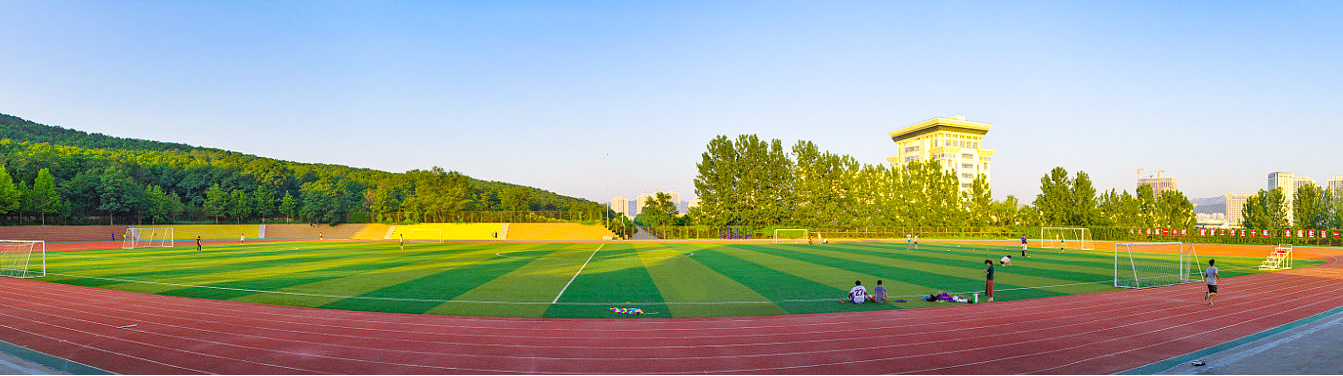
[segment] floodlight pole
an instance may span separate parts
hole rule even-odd
[[[605,153],[605,188],[604,195],[603,199],[608,201],[608,208],[603,210],[603,214],[604,222],[603,226],[607,226],[609,228],[610,223],[609,218],[609,213],[610,209],[609,204],[610,199],[609,192],[609,153]]]

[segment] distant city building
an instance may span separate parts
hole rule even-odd
[[[1251,196],[1247,194],[1228,194],[1224,196],[1225,200],[1225,213],[1224,218],[1226,223],[1230,226],[1240,226],[1243,222],[1243,209],[1247,200]]]
[[[1343,194],[1343,176],[1336,176],[1328,180],[1328,189],[1333,190],[1337,194]]]
[[[1150,185],[1152,188],[1155,196],[1160,196],[1162,192],[1171,191],[1178,191],[1178,182],[1176,178],[1168,178],[1142,178],[1138,179],[1138,187],[1145,185]]]
[[[647,202],[652,200],[655,198],[653,194],[647,193],[642,193],[636,197],[636,208],[635,213],[636,217],[639,213],[641,213]]]
[[[1300,189],[1308,185],[1314,185],[1319,186],[1313,178],[1305,177],[1295,177],[1295,188]]]
[[[887,134],[897,146],[897,154],[886,159],[894,167],[901,167],[910,162],[934,159],[946,170],[952,172],[958,179],[962,190],[968,190],[977,175],[983,174],[987,183],[991,182],[991,157],[997,151],[981,148],[983,137],[992,126],[991,124],[966,121],[963,116],[955,116],[948,118],[936,118],[890,132]]]
[[[697,197],[695,198],[690,200],[688,204],[688,208],[692,208],[700,206],[701,202],[701,200]]]
[[[1196,226],[1200,228],[1226,228],[1230,226],[1224,214],[1220,213],[1195,213]]]
[[[1268,190],[1272,190],[1276,188],[1282,188],[1282,192],[1285,196],[1285,204],[1289,223],[1294,223],[1293,203],[1296,185],[1296,181],[1295,177],[1292,173],[1282,172],[1274,172],[1268,175]]]
[[[679,193],[673,190],[670,190],[666,192],[670,197],[672,199],[670,200],[674,207],[678,208],[678,213],[684,213],[684,211],[681,211],[681,197]]]
[[[617,213],[624,215],[629,216],[629,200],[623,197],[618,195],[611,199],[610,206],[611,210]]]

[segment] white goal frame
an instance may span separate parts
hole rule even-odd
[[[11,240],[0,240],[0,276],[18,278],[37,278],[46,276],[45,241]]]
[[[409,242],[444,242],[441,229],[410,229],[405,232],[406,238],[405,240]],[[429,236],[419,237],[412,235],[417,232],[433,232],[435,236]]]
[[[159,227],[139,228],[131,227],[126,229],[123,242],[123,249],[130,249],[150,247],[174,247],[174,229],[171,227]]]
[[[1075,244],[1074,249],[1081,249],[1092,250],[1092,240],[1090,232],[1088,228],[1066,227],[1042,227],[1039,242],[1039,247],[1043,249],[1058,248],[1063,245]]]
[[[775,229],[773,236],[773,243],[808,243],[810,239],[810,233],[808,229]],[[779,238],[780,231],[801,231],[801,238]]]
[[[1130,243],[1116,243],[1114,250],[1114,287],[1138,289],[1165,286],[1203,281],[1202,273],[1198,271],[1199,259],[1194,245],[1177,242],[1132,242]],[[1160,270],[1145,270],[1140,272],[1138,262],[1133,258],[1134,247],[1163,247],[1172,248],[1179,252],[1172,254],[1154,252],[1148,253],[1154,255],[1170,255],[1168,261],[1176,266],[1172,269]],[[1142,248],[1137,249],[1140,253]]]

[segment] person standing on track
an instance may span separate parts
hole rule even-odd
[[[198,235],[196,239],[196,244],[197,250],[198,252],[202,251],[202,247],[201,240],[200,236]]]
[[[1028,253],[1028,244],[1027,239],[1024,235],[1021,239],[1021,256],[1029,258]]]
[[[987,267],[984,271],[986,274],[986,285],[985,294],[989,303],[994,301],[993,289],[994,275],[994,268],[991,260],[986,259],[984,262]]]
[[[1205,294],[1205,299],[1208,303],[1209,306],[1214,305],[1212,300],[1215,296],[1217,292],[1219,274],[1218,270],[1215,266],[1215,259],[1209,259],[1209,266],[1205,271],[1204,276],[1207,286],[1207,291]]]

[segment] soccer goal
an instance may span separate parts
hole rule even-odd
[[[1045,227],[1041,229],[1041,237],[1039,241],[1039,246],[1044,249],[1057,248],[1093,249],[1089,229],[1083,228]]]
[[[1119,243],[1114,246],[1114,286],[1122,288],[1147,288],[1202,281],[1202,273],[1198,271],[1199,261],[1196,250],[1193,245],[1176,242],[1158,242],[1154,243]]]
[[[45,241],[0,240],[0,276],[20,278],[31,278],[42,277],[46,275],[45,252]]]
[[[144,228],[136,228],[132,227],[127,229],[124,235],[123,245],[123,249],[130,249],[150,247],[170,247],[174,246],[174,232],[172,227]]]
[[[411,229],[405,233],[406,235],[405,240],[412,242],[443,242],[442,229]]]
[[[807,229],[775,229],[773,243],[808,243],[809,237],[809,233]]]
[[[1292,253],[1293,249],[1291,244],[1279,244],[1274,250],[1261,264],[1257,269],[1264,270],[1275,270],[1292,269],[1292,265],[1293,257]]]

